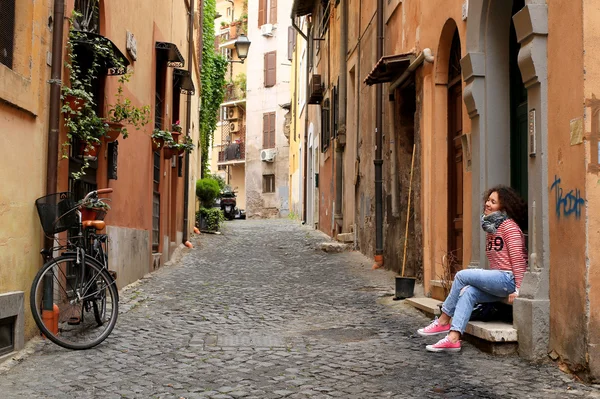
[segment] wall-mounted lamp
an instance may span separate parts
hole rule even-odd
[[[237,39],[234,44],[239,61],[237,60],[228,60],[228,62],[235,63],[241,63],[243,64],[248,55],[249,48],[251,43],[247,36],[242,34]]]

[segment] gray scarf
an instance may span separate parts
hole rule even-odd
[[[488,215],[482,214],[481,217],[481,225],[482,229],[488,233],[495,234],[498,228],[503,222],[509,218],[505,212],[500,211],[496,211]]]

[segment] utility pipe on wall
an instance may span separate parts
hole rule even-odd
[[[376,204],[375,208],[376,218],[376,229],[375,268],[382,267],[384,262],[383,255],[383,178],[382,167],[383,163],[382,154],[383,139],[382,106],[382,85],[377,83],[376,88],[376,147],[374,163],[375,167],[375,198]],[[383,0],[377,0],[377,36],[376,59],[379,60],[383,55]]]
[[[336,143],[335,174],[336,193],[335,198],[335,220],[340,229],[343,228],[343,153],[346,142],[346,108],[347,86],[347,48],[348,28],[347,24],[348,18],[348,13],[347,0],[341,0],[339,7],[341,8],[340,31],[340,45],[339,49],[340,63],[339,86],[338,98],[339,106],[339,113],[338,130]]]
[[[305,225],[307,221],[307,190],[309,189],[307,186],[307,175],[308,169],[307,165],[308,159],[307,153],[308,147],[307,143],[308,135],[308,103],[304,105],[305,120],[304,134],[303,147],[303,212],[302,221]],[[306,42],[308,48],[309,42],[307,35],[305,35],[297,24],[293,14],[291,16],[292,26],[301,36]],[[309,66],[308,59],[305,66],[306,70],[306,82],[303,83],[306,85],[306,93],[309,94],[309,81],[308,83]],[[310,25],[307,30],[310,31]]]
[[[189,198],[190,156],[186,151],[185,156],[184,192],[184,207],[183,230],[183,237],[182,241],[184,244],[188,241],[189,231],[188,225],[189,221],[188,215],[189,201],[188,196]],[[188,71],[191,79],[193,79],[193,43],[195,8],[194,0],[190,0],[189,22],[188,33]],[[192,98],[192,94],[188,93],[187,97],[186,121],[187,137],[191,136],[191,120],[192,106],[191,102]],[[200,7],[200,28],[202,25],[203,7]],[[200,67],[202,59],[199,59]]]
[[[51,194],[57,192],[58,170],[58,146],[60,125],[59,123],[61,103],[60,97],[62,84],[63,50],[64,16],[65,0],[54,0],[54,6],[52,48],[52,62],[51,69],[50,90],[48,144],[47,151],[47,167],[46,190],[47,194]],[[52,239],[45,238],[45,248],[52,248]]]
[[[58,144],[60,124],[59,121],[60,115],[61,101],[60,96],[62,83],[63,51],[64,15],[65,4],[63,0],[54,0],[54,6],[52,46],[52,58],[50,86],[49,123],[48,137],[47,160],[46,193],[51,194],[57,192],[58,170]],[[44,298],[42,306],[42,310],[45,320],[52,319],[54,314],[52,297],[53,287],[53,282],[51,278],[44,279]],[[44,242],[44,248],[51,248],[53,245],[53,240],[46,235]]]

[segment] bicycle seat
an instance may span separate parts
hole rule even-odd
[[[94,230],[103,230],[105,227],[105,222],[100,220],[88,220],[82,222],[83,227],[86,228],[92,227],[96,229]]]

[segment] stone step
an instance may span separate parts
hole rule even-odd
[[[336,236],[337,241],[344,243],[353,243],[354,241],[354,234],[352,233],[341,233]]]
[[[517,350],[518,337],[517,331],[512,324],[503,322],[496,322],[470,321],[467,325],[465,338],[472,343],[484,351],[503,355],[513,353]],[[435,299],[423,297],[406,298],[405,302],[431,316],[439,316],[440,312],[438,305],[443,302]]]

